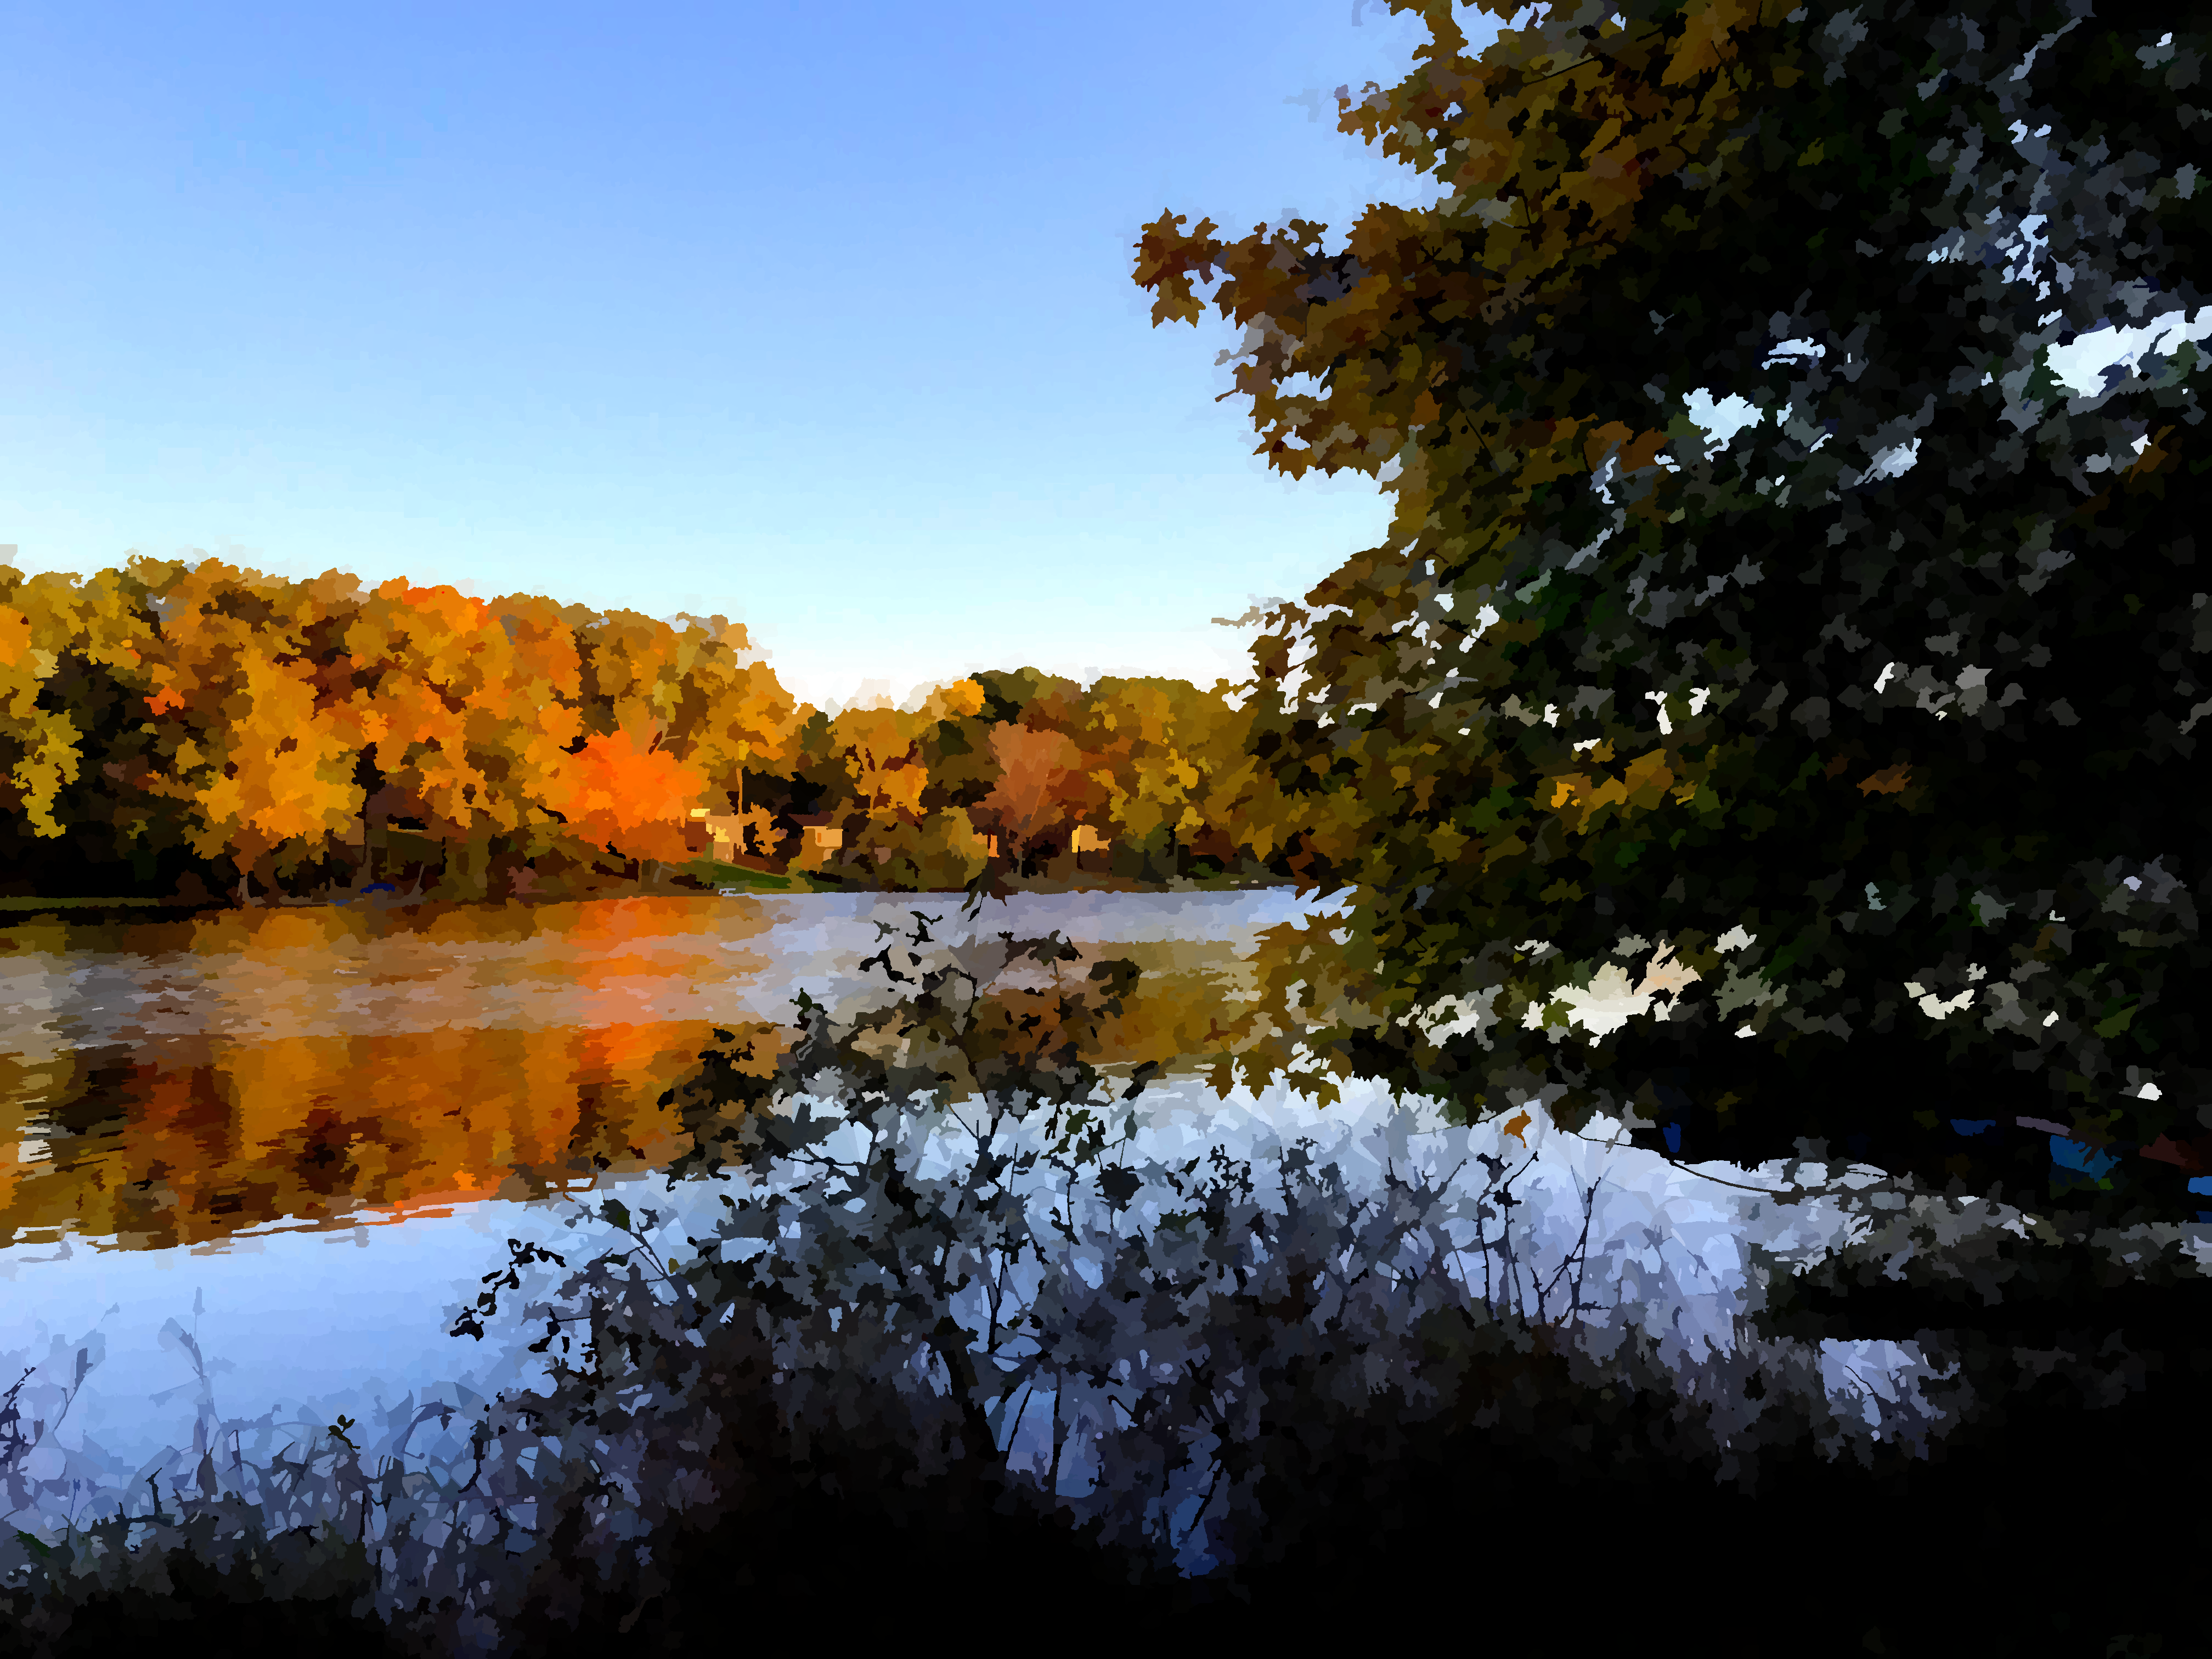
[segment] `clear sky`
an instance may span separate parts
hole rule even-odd
[[[0,544],[21,568],[78,570],[196,550],[295,577],[331,568],[665,614],[721,612],[744,621],[792,690],[824,705],[938,683],[983,665],[1241,678],[1241,636],[1208,621],[1307,587],[1383,531],[1387,504],[1370,483],[1269,475],[1216,355],[1231,338],[1221,323],[1153,329],[1129,274],[1139,226],[1168,207],[1237,231],[1296,212],[1342,229],[1370,199],[1433,200],[1433,188],[1334,130],[1333,88],[1399,79],[1422,32],[1366,0],[1134,0],[1105,9],[1021,3],[604,6],[167,7],[15,2],[0,18]],[[1495,21],[1462,13],[1479,43]]]
[[[1153,329],[1129,274],[1139,226],[1168,207],[1237,231],[1294,211],[1342,227],[1376,196],[1431,200],[1417,179],[1334,131],[1330,89],[1402,75],[1419,27],[1350,0],[1139,0],[1110,8],[974,3],[248,7],[211,1],[187,7],[18,3],[0,14],[0,538],[21,568],[78,570],[196,550],[289,576],[338,569],[648,611],[722,612],[744,622],[792,689],[819,703],[1026,661],[1057,672],[1242,675],[1242,644],[1208,619],[1304,588],[1382,532],[1388,508],[1364,481],[1286,483],[1267,473],[1216,356],[1231,332],[1221,323]]]

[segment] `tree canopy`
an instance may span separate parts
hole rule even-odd
[[[727,619],[607,613],[520,593],[488,601],[395,579],[369,589],[343,572],[290,582],[208,560],[194,565],[136,558],[87,577],[0,568],[0,891],[47,896],[70,884],[101,894],[210,875],[246,894],[416,873],[447,898],[484,897],[529,869],[534,892],[590,888],[608,859],[678,864],[690,883],[717,879],[702,842],[875,885],[941,890],[1015,871],[1050,881],[1084,872],[1147,883],[1178,878],[1208,858],[1249,878],[1281,862],[1284,812],[1249,753],[1249,714],[1222,693],[1178,680],[1105,678],[1087,687],[1025,667],[941,685],[914,708],[852,708],[833,715],[799,705]]]
[[[182,848],[266,885],[326,859],[371,808],[416,823],[465,887],[480,890],[492,859],[681,856],[687,804],[744,764],[772,765],[787,747],[799,710],[737,628],[719,618],[669,623],[514,594],[490,602],[395,579],[368,591],[343,572],[291,583],[208,560],[195,564],[137,558],[86,579],[0,568],[0,833],[12,877],[52,878],[56,842],[95,869],[128,860],[149,876],[160,855]]]
[[[1371,205],[1333,246],[1324,225],[1295,218],[1234,240],[1170,212],[1144,229],[1134,270],[1158,324],[1217,312],[1243,330],[1234,374],[1271,466],[1375,476],[1395,500],[1388,537],[1266,618],[1252,748],[1306,836],[1316,886],[1350,890],[1336,939],[1287,929],[1271,970],[1328,1060],[1492,1112],[1541,1095],[1567,1122],[1632,1106],[1698,1155],[1774,1155],[1796,1133],[1840,1134],[1894,1166],[1976,1180],[2071,1161],[2061,1183],[2173,1201],[2212,1156],[2197,1012],[2207,799],[2187,787],[2211,629],[2188,510],[2204,466],[2191,251],[2203,252],[2202,13],[2141,28],[2065,3],[1551,3],[1477,51],[1446,1],[1392,0],[1430,35],[1397,86],[1339,91],[1340,126],[1421,174],[1431,206]],[[2135,349],[2084,394],[2059,373],[2077,340]],[[1724,445],[1692,419],[1702,396],[1742,398],[1757,419]]]

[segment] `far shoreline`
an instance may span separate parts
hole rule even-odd
[[[413,910],[423,908],[536,908],[645,899],[709,901],[734,897],[862,894],[890,897],[966,900],[966,888],[899,888],[795,871],[781,878],[713,886],[665,882],[617,882],[575,893],[535,892],[498,896],[366,890],[252,900],[243,905],[230,897],[183,898],[173,895],[0,896],[0,930],[46,917],[65,921],[132,921],[149,922],[171,918],[261,911]],[[1102,875],[1071,882],[1007,877],[1000,883],[1006,895],[1087,893],[1190,894],[1297,889],[1296,879],[1224,875],[1151,882]]]

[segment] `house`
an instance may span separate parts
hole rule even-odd
[[[823,813],[794,817],[793,821],[802,831],[802,859],[807,860],[825,860],[844,848],[845,840],[841,815]]]
[[[714,812],[710,807],[694,807],[690,810],[690,820],[686,826],[686,845],[692,852],[704,854],[710,850],[714,857],[726,862],[744,849],[744,836],[742,821],[736,814]]]

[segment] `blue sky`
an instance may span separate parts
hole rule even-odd
[[[1024,662],[1059,672],[1243,676],[1241,638],[1208,621],[1309,586],[1382,533],[1389,513],[1371,483],[1270,476],[1215,356],[1231,335],[1219,322],[1153,330],[1129,272],[1138,227],[1167,207],[1238,230],[1294,211],[1342,228],[1370,199],[1433,200],[1423,182],[1335,131],[1330,88],[1400,77],[1422,33],[1367,0],[1136,0],[1111,9],[833,3],[705,7],[385,7],[373,21],[324,7],[23,5],[0,11],[0,544],[22,568],[76,570],[197,550],[290,576],[338,569],[636,610],[738,617],[799,695],[830,705]]]
[[[0,538],[22,568],[81,570],[194,549],[289,575],[332,568],[666,613],[719,611],[743,619],[793,689],[821,702],[1025,661],[1062,672],[1240,674],[1242,646],[1208,618],[1307,587],[1388,522],[1379,492],[1362,481],[1286,483],[1267,473],[1215,359],[1225,326],[1152,328],[1129,270],[1138,227],[1168,206],[1237,230],[1292,210],[1340,226],[1377,194],[1430,200],[1412,176],[1336,131],[1326,89],[1401,75],[1420,31],[1370,4],[1138,1],[1105,10],[1024,4],[386,8],[15,5],[0,20]]]

